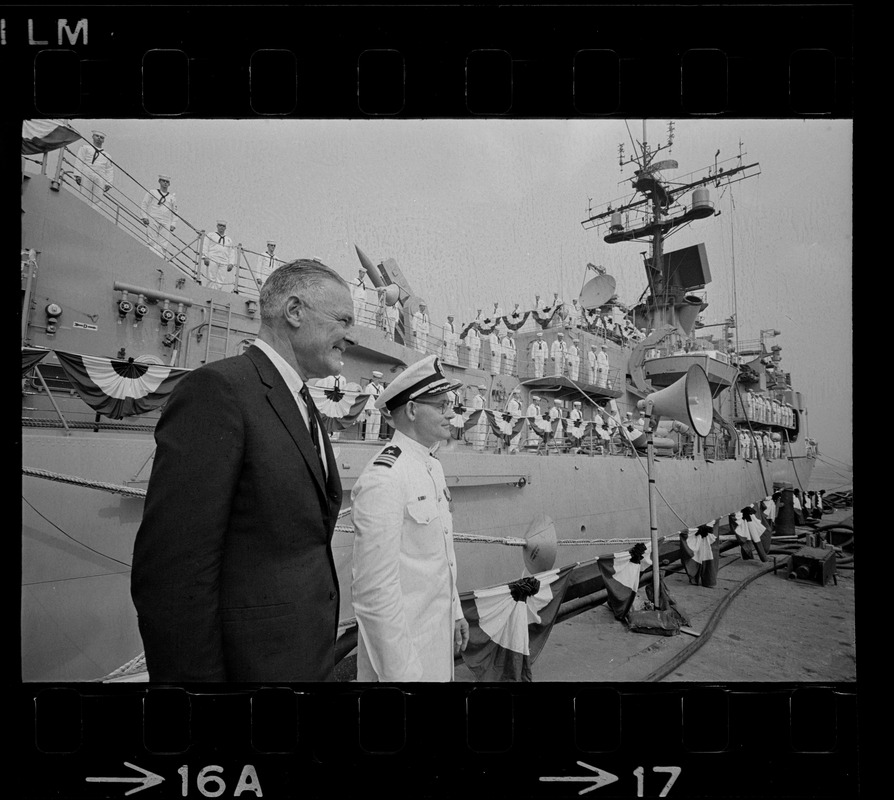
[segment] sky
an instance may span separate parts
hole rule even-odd
[[[75,120],[72,125],[87,137],[94,128],[106,132],[106,151],[134,180],[155,189],[159,172],[171,175],[181,215],[197,228],[213,229],[217,218],[228,219],[228,235],[251,251],[263,252],[267,238],[276,240],[279,258],[317,257],[350,281],[360,268],[355,243],[375,263],[394,257],[415,293],[427,302],[434,321],[442,323],[451,312],[463,323],[499,302],[504,311],[531,308],[535,294],[576,298],[587,276],[586,263],[600,264],[616,279],[619,300],[634,305],[646,286],[641,243],[605,244],[602,230],[585,230],[580,222],[608,201],[630,198],[632,167],[619,167],[619,144],[628,158],[643,135],[642,120],[164,120]],[[736,312],[739,340],[755,340],[763,329],[778,329],[782,366],[807,404],[809,435],[818,440],[821,452],[852,465],[852,120],[736,120],[675,120],[673,146],[658,157],[677,161],[680,168],[663,173],[671,182],[714,163],[743,154],[744,163],[759,162],[760,175],[710,193],[719,215],[678,229],[665,245],[670,250],[705,242],[712,282],[706,287],[705,323],[716,323]],[[667,120],[648,120],[645,134],[652,148],[667,142]],[[120,169],[115,184],[124,189],[129,180]]]

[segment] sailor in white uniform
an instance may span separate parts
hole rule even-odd
[[[520,391],[517,388],[512,390],[510,397],[507,403],[506,412],[516,417],[521,415]],[[509,444],[509,454],[518,453],[518,447],[521,435],[521,428],[518,434],[511,438]]]
[[[458,596],[450,498],[442,466],[433,453],[440,443],[450,438],[449,420],[453,413],[445,394],[462,384],[444,377],[436,356],[429,356],[410,366],[393,381],[375,402],[391,416],[396,430],[392,439],[365,467],[351,492],[354,533],[352,571],[352,599],[358,627],[357,679],[363,682],[450,682],[454,676],[454,657],[467,646],[469,631]]]
[[[233,291],[236,287],[235,262],[235,252],[231,238],[226,233],[227,221],[219,218],[216,225],[217,229],[215,233],[207,232],[203,238],[202,255],[206,273],[206,280],[205,285],[210,288],[228,291]]]
[[[414,336],[414,344],[416,351],[425,352],[428,346],[429,324],[429,317],[427,311],[426,303],[420,303],[417,311],[412,315]]]
[[[516,373],[516,345],[513,337],[513,333],[510,329],[504,336],[501,342],[501,348],[504,359],[502,371],[504,374],[513,375]]]
[[[526,424],[528,428],[527,443],[530,446],[537,446],[540,440],[538,435],[534,430],[534,418],[538,417],[542,415],[540,408],[540,397],[535,395],[531,397],[531,402],[528,406],[525,413],[527,420]]]
[[[76,154],[77,161],[76,165],[77,171],[74,178],[80,188],[80,192],[94,209],[98,207],[113,184],[114,174],[114,168],[103,147],[107,135],[103,132],[95,129],[92,133],[92,144],[86,143],[80,146]]]
[[[176,212],[177,206],[176,195],[169,191],[172,177],[161,173],[158,177],[159,188],[146,192],[141,203],[141,222],[146,228],[148,246],[157,254],[163,258],[167,258],[169,249],[170,235],[176,228]]]
[[[552,344],[550,350],[551,361],[553,362],[553,376],[562,376],[565,372],[567,357],[567,346],[564,340],[564,334],[559,330],[556,340]]]
[[[473,324],[468,330],[465,341],[469,351],[469,366],[474,369],[479,368],[479,358],[481,342],[480,334]]]
[[[534,367],[534,377],[539,378],[543,377],[544,369],[544,364],[549,352],[548,345],[543,340],[543,333],[538,331],[531,345],[531,356]]]
[[[487,421],[486,414],[482,411],[475,426],[472,430],[473,448],[476,450],[484,450],[489,426]],[[483,384],[476,387],[478,392],[473,399],[472,408],[476,410],[485,408],[486,400],[484,395],[486,388]]]
[[[370,396],[364,409],[364,412],[367,418],[364,439],[367,441],[377,441],[379,437],[381,425],[381,412],[375,405],[378,398],[384,390],[382,383],[383,373],[379,371],[373,371],[371,380],[365,390]]]
[[[596,358],[596,384],[600,387],[605,387],[609,369],[609,360],[607,354],[607,349],[606,345],[602,345]]]
[[[266,243],[266,252],[258,256],[256,263],[255,272],[254,276],[259,288],[263,286],[269,276],[277,267],[279,263],[274,254],[277,244],[274,240],[268,239]]]
[[[573,339],[568,349],[567,354],[569,377],[576,382],[579,378],[580,360],[580,355],[578,346],[579,342],[578,338]]]
[[[454,314],[449,314],[443,328],[443,356],[444,360],[452,364],[456,364],[458,360],[457,350],[458,334],[458,327],[454,320]]]

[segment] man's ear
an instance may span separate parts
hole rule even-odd
[[[305,314],[305,308],[303,303],[297,295],[290,295],[286,301],[283,308],[283,313],[287,322],[294,327],[298,328],[304,320]]]

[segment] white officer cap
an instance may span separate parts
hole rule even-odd
[[[164,174],[159,174],[158,177],[159,180],[165,180],[169,182],[171,181],[171,179],[170,175]]]
[[[224,219],[218,219],[216,222],[217,225],[222,225],[226,226],[228,224],[226,220]]]
[[[390,412],[410,401],[425,397],[436,396],[461,387],[463,382],[446,377],[441,370],[440,359],[432,354],[411,365],[394,379],[374,403],[374,407],[380,410],[385,407]]]
[[[383,373],[379,371],[372,371],[372,376],[375,378],[381,378],[383,377]]]

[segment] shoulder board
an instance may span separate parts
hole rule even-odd
[[[401,453],[401,450],[399,446],[391,445],[387,447],[374,459],[373,464],[391,468]]]

